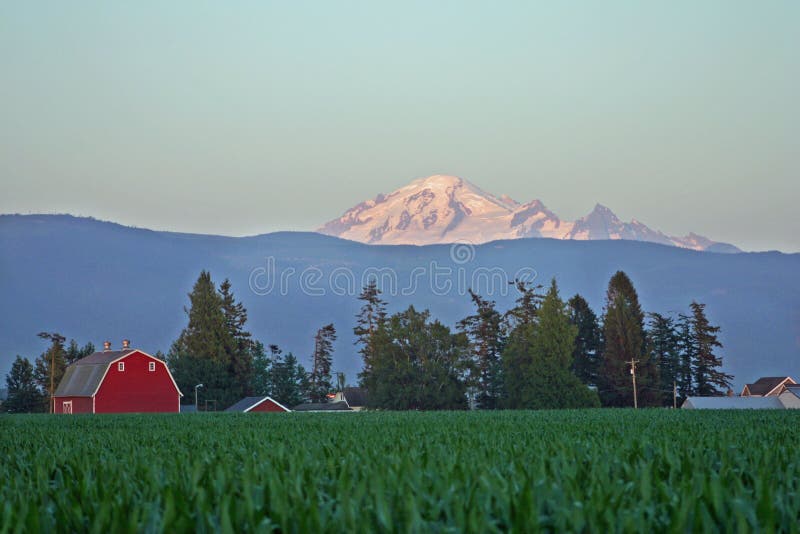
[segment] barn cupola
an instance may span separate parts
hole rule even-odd
[[[109,341],[104,341],[103,344],[104,352],[107,352],[111,350],[111,342]]]
[[[130,340],[126,339],[123,339],[122,342],[122,349],[124,350],[128,350],[130,347]]]

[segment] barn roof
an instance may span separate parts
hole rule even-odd
[[[56,389],[55,396],[65,396],[90,397],[96,392],[103,378],[110,363],[133,352],[133,349],[117,351],[102,351],[96,352],[76,361],[68,367],[63,378]]]
[[[777,397],[689,397],[682,406],[684,408],[707,409],[783,409],[784,406]]]
[[[154,359],[158,359],[137,349],[129,349],[117,351],[101,351],[93,353],[75,362],[68,366],[64,375],[55,392],[54,397],[92,397],[99,387],[108,368],[111,363],[132,353],[138,352]],[[183,395],[172,378],[173,383],[181,396]]]
[[[121,357],[136,351],[135,349],[127,349],[129,350],[111,351],[101,351],[95,352],[83,358],[76,361],[71,365],[89,365],[102,364],[107,365]]]
[[[295,406],[292,410],[297,411],[352,411],[344,400],[339,402],[319,403],[306,403]]]
[[[246,397],[226,409],[225,411],[232,412],[246,412],[262,403],[268,400],[287,411],[291,411],[290,410],[268,396],[253,396],[249,397]]]
[[[343,391],[344,398],[350,407],[362,407],[367,405],[367,391],[365,388],[355,387],[346,387]]]
[[[85,397],[91,397],[99,386],[105,374],[109,364],[82,364],[78,365],[77,362],[67,368],[64,376],[58,386],[55,393],[56,397],[68,396]]]
[[[766,395],[785,382],[793,384],[796,382],[790,377],[785,376],[781,377],[761,377],[756,382],[746,385],[747,390],[749,391],[750,395]]]

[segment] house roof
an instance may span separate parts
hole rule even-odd
[[[367,405],[367,391],[365,388],[355,387],[346,387],[343,391],[344,398],[350,407],[362,407]]]
[[[344,400],[339,402],[319,403],[306,403],[295,406],[292,410],[300,412],[305,411],[307,412],[312,411],[352,411]]]
[[[783,409],[784,406],[777,397],[724,397],[690,397],[685,400],[682,408],[709,409]]]
[[[160,360],[137,349],[128,349],[119,351],[101,351],[93,353],[75,362],[68,366],[62,379],[55,392],[54,397],[91,397],[96,393],[105,375],[110,364],[131,354],[137,352],[158,361]],[[181,396],[182,394],[170,374],[173,383]]]
[[[767,395],[782,384],[787,381],[792,384],[796,382],[790,377],[784,376],[782,377],[761,377],[756,382],[745,385],[751,395]]]
[[[287,411],[291,411],[290,410],[270,397],[268,396],[252,396],[250,397],[246,397],[226,409],[225,412],[247,412],[253,408],[266,401],[270,401]]]

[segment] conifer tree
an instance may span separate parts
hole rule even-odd
[[[332,363],[333,343],[336,339],[336,332],[333,324],[328,324],[318,330],[314,342],[314,351],[312,355],[312,367],[310,375],[311,395],[312,402],[325,402],[332,388],[332,378],[331,373]]]
[[[544,297],[539,291],[544,287],[541,285],[536,285],[517,279],[512,283],[519,293],[515,306],[506,313],[506,320],[509,326],[509,330],[523,324],[530,324],[535,322],[537,310]]]
[[[696,394],[700,396],[719,396],[724,394],[730,387],[733,376],[721,371],[722,358],[714,353],[716,348],[723,348],[717,336],[720,330],[718,326],[711,325],[706,316],[704,304],[693,301],[690,306],[692,313],[691,322],[695,347],[694,351],[695,357],[692,367],[696,389]]]
[[[518,325],[504,354],[505,361],[518,361],[516,374],[511,382],[513,388],[507,392],[506,407],[530,409],[590,407],[599,405],[599,398],[571,372],[577,327],[571,324],[567,308],[560,298],[555,278],[537,311],[537,322]]]
[[[189,296],[190,306],[184,309],[188,317],[188,323],[172,346],[167,357],[168,363],[179,388],[183,391],[192,391],[197,384],[204,384],[201,394],[205,399],[214,401],[223,408],[239,400],[241,396],[237,381],[231,372],[231,364],[230,349],[235,346],[235,340],[230,332],[223,307],[223,301],[213,283],[209,272],[202,270]],[[191,394],[184,397],[184,402],[194,402]]]
[[[675,322],[672,317],[653,312],[648,314],[649,326],[646,333],[647,349],[654,363],[658,367],[663,404],[671,406],[673,401],[672,394],[668,394],[678,384],[681,364],[681,358],[678,335]]]
[[[28,359],[17,356],[8,375],[6,376],[7,398],[3,403],[3,409],[10,413],[42,412],[46,403],[34,377],[34,368]]]
[[[293,354],[289,353],[284,357],[278,352],[273,351],[272,371],[270,380],[271,384],[270,396],[285,406],[291,408],[307,400],[309,387],[307,374],[303,366],[299,364]]]
[[[70,365],[76,361],[85,357],[95,352],[95,347],[90,341],[83,347],[79,347],[78,343],[73,339],[72,339],[65,351],[65,361],[66,365]]]
[[[254,347],[250,332],[245,330],[247,319],[247,311],[241,302],[237,302],[232,291],[230,280],[226,279],[220,284],[219,291],[222,310],[227,331],[225,338],[227,343],[226,350],[230,363],[230,372],[237,387],[239,395],[248,396],[253,394],[252,378],[253,374]]]
[[[635,364],[639,407],[660,405],[661,394],[659,388],[657,370],[646,353],[644,335],[644,316],[639,303],[638,296],[629,277],[623,271],[619,271],[612,276],[607,290],[604,321],[604,348],[601,369],[601,398],[605,406],[634,407],[634,395],[631,377],[631,366]]]
[[[505,341],[504,323],[502,315],[496,310],[495,302],[484,299],[470,289],[469,293],[472,301],[476,308],[476,313],[465,318],[458,323],[458,327],[469,339],[473,360],[473,368],[477,371],[473,383],[477,388],[477,407],[483,409],[496,409],[502,393],[502,382],[500,356],[502,352]]]
[[[263,344],[259,341],[254,341],[251,348],[253,368],[252,380],[251,381],[253,393],[256,395],[267,395],[272,396],[272,374],[274,370],[273,363],[280,354],[280,350],[277,345],[270,345],[270,353],[268,354]]]
[[[386,319],[386,303],[380,298],[381,292],[377,287],[376,281],[372,279],[363,289],[358,298],[364,303],[356,317],[357,321],[353,330],[356,337],[356,345],[360,345],[359,352],[362,357],[362,370],[359,374],[359,379],[362,384],[367,376],[371,373],[374,350],[373,336]]]
[[[596,315],[582,295],[576,294],[568,302],[570,322],[578,328],[574,346],[572,368],[574,373],[585,385],[597,385],[598,377],[598,369],[600,354],[601,332]]]
[[[678,396],[681,402],[687,398],[696,395],[693,372],[693,362],[697,360],[696,346],[691,318],[685,314],[679,314],[676,326],[678,352],[679,350],[678,365],[676,372],[676,377]]]

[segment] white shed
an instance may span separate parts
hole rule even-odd
[[[785,409],[785,407],[778,397],[724,397],[690,397],[685,400],[681,407],[684,409]]]
[[[786,387],[785,391],[778,396],[778,398],[786,409],[800,409],[800,385],[790,385]]]

